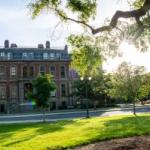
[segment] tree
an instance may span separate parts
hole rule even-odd
[[[100,71],[96,76],[95,75],[91,83],[92,88],[92,92],[93,96],[92,94],[91,99],[95,100],[94,101],[94,106],[96,109],[98,102],[100,105],[100,103],[106,106],[108,106],[108,98],[109,100],[108,93],[108,89],[110,88],[109,83],[109,74],[105,74],[105,72],[104,71]]]
[[[86,96],[87,99],[86,95],[87,96],[85,91],[86,85],[88,88],[87,87],[88,98],[92,97],[91,96],[92,92],[91,82],[86,82],[85,80],[81,81],[82,80],[77,80],[73,82],[72,87],[73,91],[72,92],[72,96],[75,96],[78,101],[79,102],[76,104],[80,104],[80,107],[83,108],[85,107],[85,103],[86,102],[82,101]]]
[[[85,82],[84,85],[85,94],[86,100],[86,118],[89,118],[89,94],[87,93],[91,92],[91,89],[89,89],[90,81],[92,77],[98,73],[98,70],[100,70],[102,63],[102,58],[99,47],[96,46],[95,39],[92,39],[90,36],[86,35],[71,35],[68,39],[69,43],[71,44],[72,50],[72,67],[78,72],[79,76],[83,78],[84,81],[81,82]]]
[[[72,66],[78,73],[81,77],[92,77],[96,75],[98,71],[99,70],[101,69],[102,61],[103,60],[99,47],[97,47],[95,39],[89,36],[85,35],[70,35],[68,39],[68,41],[71,45],[72,49]]]
[[[124,62],[118,67],[118,68],[116,72],[112,75],[112,87],[109,92],[109,95],[112,97],[125,100],[132,100],[133,104],[133,112],[134,116],[136,114],[135,107],[135,101],[139,100],[138,99],[138,96],[139,90],[142,84],[141,77],[142,76],[144,72],[144,68],[139,66],[133,66]]]
[[[43,122],[45,122],[45,110],[49,105],[49,100],[51,93],[51,91],[54,91],[56,87],[55,82],[54,84],[53,77],[49,74],[45,74],[47,75],[39,75],[36,80],[33,81],[33,89],[34,87],[33,93],[29,93],[28,96],[31,99],[35,101],[37,106],[42,108],[43,110]]]
[[[90,99],[92,103],[91,103],[94,107],[95,108],[99,105],[97,104],[106,105],[107,105],[107,89],[109,88],[108,81],[108,75],[105,75],[103,71],[99,71],[99,73],[92,77],[94,78],[89,82],[87,83],[86,82],[85,80],[81,82],[82,81],[78,80],[74,81],[73,86],[74,92],[71,94],[79,98],[80,99],[84,98],[86,96],[85,93],[85,88],[86,84],[89,84],[87,85],[88,87],[88,96]]]
[[[150,8],[150,0],[133,0],[129,1],[131,8],[131,10],[127,11],[119,11],[121,10],[116,11],[116,12],[111,19],[107,21],[104,25],[96,28],[92,25],[90,24],[91,20],[94,20],[98,11],[102,11],[101,10],[97,10],[98,6],[98,4],[101,5],[101,2],[98,3],[98,0],[44,0],[35,0],[28,5],[31,9],[33,18],[34,18],[40,14],[43,10],[47,10],[48,12],[53,13],[61,19],[61,21],[65,22],[70,21],[80,24],[84,27],[90,29],[93,35],[94,34],[100,33],[99,39],[103,40],[103,37],[108,38],[109,38],[110,32],[114,34],[113,32],[119,36],[113,36],[113,40],[115,41],[117,46],[122,40],[122,38],[127,39],[131,36],[133,38],[128,40],[132,41],[139,49],[143,50],[143,46],[146,49],[149,42],[150,30],[150,14],[149,16]],[[129,24],[119,20],[120,18],[131,19]],[[147,40],[143,40],[143,38],[145,39]]]
[[[35,17],[44,9],[50,10],[52,11],[62,19],[65,20],[69,20],[78,23],[82,24],[85,26],[86,26],[91,29],[92,33],[96,34],[97,33],[102,31],[109,30],[112,28],[116,27],[117,23],[119,18],[134,18],[139,26],[143,25],[142,24],[142,21],[140,20],[143,16],[147,15],[147,11],[148,13],[150,9],[150,0],[132,0],[130,3],[137,9],[129,11],[116,11],[111,20],[109,25],[107,26],[100,27],[96,29],[95,29],[90,25],[87,23],[85,23],[89,21],[90,17],[94,17],[96,15],[97,1],[98,0],[66,0],[65,7],[62,8],[61,6],[63,2],[61,1],[63,0],[37,0],[34,2],[30,3],[30,7],[32,8],[33,12],[33,17]],[[63,8],[66,8],[71,11],[78,14],[77,19],[70,18],[67,14]]]
[[[141,81],[142,79],[142,84],[139,89],[138,94],[138,98],[141,102],[143,104],[144,106],[144,104],[143,100],[147,100],[149,98],[150,94],[150,73],[145,73],[147,74],[142,75],[141,79],[142,77]]]

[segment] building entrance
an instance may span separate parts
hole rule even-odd
[[[5,104],[0,104],[0,113],[4,113],[5,111]]]
[[[33,91],[33,87],[31,83],[25,83],[24,86],[24,99],[28,99],[28,96],[27,96],[29,92],[32,92]]]

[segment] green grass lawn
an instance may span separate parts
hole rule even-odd
[[[0,125],[0,150],[6,150],[4,149],[11,150],[43,150],[60,149],[73,147],[78,145],[87,144],[95,141],[108,139],[121,137],[125,137],[137,135],[150,134],[150,114],[144,114],[146,115],[131,116],[133,115],[106,117],[99,117],[88,119],[81,119],[66,121],[61,121],[53,123],[36,123],[14,124]]]

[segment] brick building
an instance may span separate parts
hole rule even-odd
[[[32,87],[32,82],[39,73],[44,74],[51,73],[54,77],[57,86],[56,90],[51,93],[52,97],[52,106],[55,110],[61,107],[65,107],[70,104],[69,95],[69,69],[70,59],[67,46],[64,47],[64,49],[52,49],[50,46],[50,42],[46,41],[45,47],[43,44],[39,44],[37,48],[21,48],[14,44],[10,45],[8,40],[5,40],[3,48],[0,48],[0,112],[6,112],[23,111],[28,110],[31,103],[28,99],[26,94],[29,90],[33,90]]]

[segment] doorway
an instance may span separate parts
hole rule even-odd
[[[0,113],[4,113],[5,111],[5,104],[0,104]]]
[[[31,83],[25,83],[24,86],[24,99],[28,99],[28,96],[27,96],[29,92],[33,92],[33,87]]]

